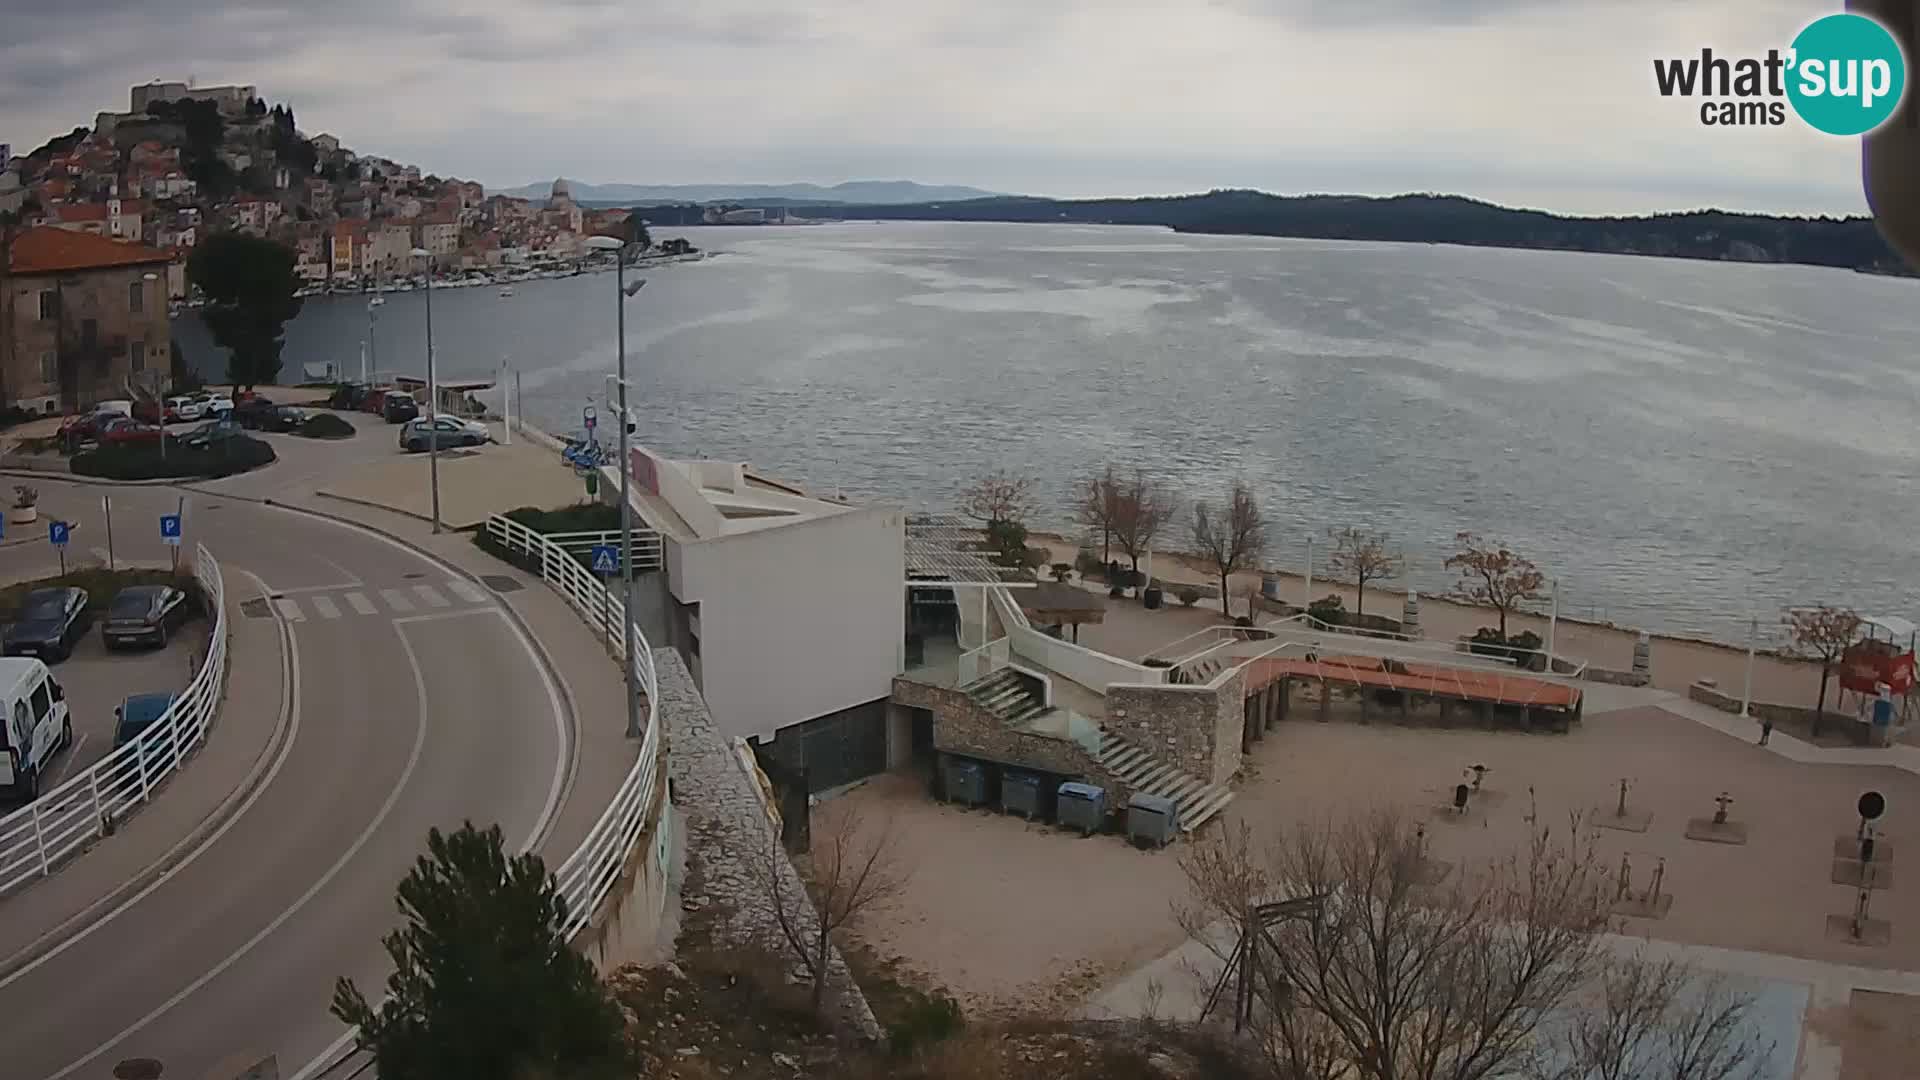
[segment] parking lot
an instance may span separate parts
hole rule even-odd
[[[207,645],[208,621],[198,616],[185,624],[163,648],[143,647],[109,652],[102,642],[97,623],[74,647],[70,658],[50,666],[54,679],[65,689],[74,733],[73,747],[55,758],[42,790],[61,784],[111,752],[116,718],[113,710],[129,695],[155,692],[180,693],[187,685]]]

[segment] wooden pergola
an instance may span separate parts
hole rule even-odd
[[[1015,597],[1029,620],[1040,625],[1072,626],[1072,640],[1077,643],[1079,626],[1083,623],[1099,624],[1103,622],[1106,609],[1104,597],[1075,586],[1057,582],[1039,582],[1032,588],[1018,592]]]

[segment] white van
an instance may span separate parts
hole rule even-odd
[[[55,755],[73,743],[70,715],[63,688],[55,681],[45,663],[36,658],[0,657],[0,797],[23,803],[33,801],[40,793],[41,780]]]

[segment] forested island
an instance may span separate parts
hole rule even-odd
[[[1081,200],[1005,197],[904,205],[849,204],[785,205],[789,218],[1158,225],[1182,232],[1372,241],[1437,243],[1647,255],[1747,262],[1806,264],[1910,276],[1914,272],[1884,241],[1869,217],[1781,217],[1707,210],[1636,217],[1567,217],[1540,211],[1514,209],[1457,196],[1418,194],[1384,197],[1333,195],[1281,196],[1246,190],[1218,190],[1204,194],[1166,197]],[[665,224],[699,224],[702,208],[682,205],[635,207],[647,220]]]

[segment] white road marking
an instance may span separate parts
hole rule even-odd
[[[337,619],[341,613],[332,599],[325,595],[314,595],[308,600],[322,619]]]
[[[429,608],[445,608],[451,606],[450,602],[430,585],[417,585],[412,589]]]
[[[360,586],[362,583],[356,580],[351,580],[332,584],[278,589],[280,595],[300,595],[327,592],[333,592]]]
[[[290,622],[299,622],[304,621],[304,615],[296,601],[286,597],[281,597],[274,600],[275,607],[283,618]]]
[[[180,991],[94,1050],[51,1076],[47,1080],[60,1080],[87,1066],[102,1055],[161,1016],[242,959],[255,947],[297,914],[346,867],[378,830],[399,800],[422,756],[427,733],[428,703],[424,675],[410,641],[401,632],[400,640],[413,671],[417,694],[418,722],[414,744],[402,773],[375,816],[350,847],[288,908],[218,964]]]
[[[472,583],[462,579],[450,579],[445,586],[458,597],[470,603],[487,603],[487,597],[484,592]]]
[[[393,589],[381,589],[380,594],[383,601],[395,611],[406,612],[413,610],[413,604],[400,591]]]
[[[359,615],[373,615],[377,613],[377,608],[365,595],[359,592],[350,592],[345,594],[344,598],[350,607]]]
[[[445,621],[473,616],[482,616],[502,613],[496,608],[467,608],[463,609],[399,617],[392,620],[396,625],[438,621]]]

